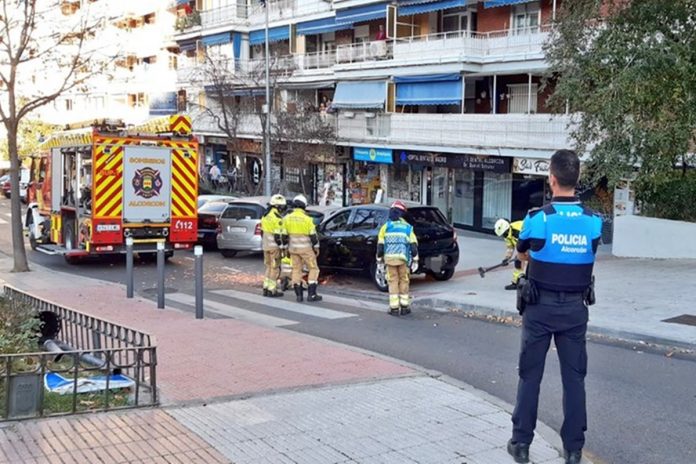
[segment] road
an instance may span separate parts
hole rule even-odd
[[[304,333],[370,350],[435,370],[470,384],[510,403],[514,403],[516,384],[516,369],[520,332],[518,328],[468,319],[459,314],[422,310],[403,318],[388,317],[381,304],[357,301],[328,295],[326,301],[316,305],[294,305],[290,296],[282,299],[260,299],[249,285],[256,280],[261,268],[258,255],[224,260],[216,251],[205,254],[207,308],[221,317],[233,317]],[[589,374],[587,380],[589,424],[587,448],[598,463],[673,464],[693,464],[696,460],[696,443],[694,439],[696,427],[696,362],[649,353],[628,347],[589,343]],[[76,266],[67,264],[60,258],[30,252],[31,261],[55,270],[116,282],[123,281],[124,267],[122,259],[84,263]],[[192,312],[192,256],[184,253],[173,257],[167,276],[168,304]],[[559,366],[553,351],[548,359],[542,391],[539,418],[554,429],[559,431],[562,420]],[[149,289],[154,288],[154,265],[147,263],[137,265],[136,284],[143,294],[153,296]],[[0,205],[0,249],[9,254],[8,204],[3,200]],[[347,284],[354,289],[372,290],[371,284],[359,278],[334,277],[327,290]],[[454,291],[458,282],[452,281]]]

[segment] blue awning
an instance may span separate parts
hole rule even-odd
[[[265,88],[247,88],[227,89],[223,89],[217,87],[213,85],[206,85],[204,89],[206,93],[216,98],[222,89],[223,92],[225,97],[235,96],[246,97],[265,97]]]
[[[210,46],[220,45],[232,42],[232,38],[231,35],[228,31],[224,33],[221,33],[213,35],[202,37],[201,41],[203,45],[207,47]]]
[[[407,16],[438,11],[466,6],[468,0],[407,0],[399,3],[398,14],[400,16]]]
[[[241,33],[237,32],[233,32],[233,52],[235,60],[236,61],[240,60],[241,58],[241,46],[242,38]]]
[[[527,3],[533,0],[488,0],[484,2],[484,8],[490,8],[518,4]]]
[[[336,13],[336,22],[341,25],[358,23],[361,22],[369,21],[386,17],[386,9],[387,3],[380,3],[377,4],[339,10]]]
[[[376,109],[385,107],[386,95],[386,81],[355,81],[351,82],[338,82],[333,100],[331,104],[332,108],[345,109]]]
[[[189,40],[183,41],[178,43],[180,52],[181,51],[187,51],[196,50],[197,46],[197,43],[195,39],[191,40]]]
[[[176,4],[179,5],[184,5],[189,4],[190,0],[176,0]]]
[[[460,74],[439,74],[435,75],[396,77],[394,80],[396,84],[396,105],[444,105],[461,104],[462,94],[462,79]]]
[[[302,22],[297,24],[297,35],[310,35],[321,34],[331,32],[335,32],[341,30],[350,29],[352,25],[350,23],[338,24],[335,17],[331,17],[310,21]]]
[[[285,25],[269,29],[269,43],[277,42],[289,39],[290,34],[290,30],[289,26]],[[259,30],[254,30],[249,33],[249,41],[250,45],[257,45],[265,43],[265,32],[264,28]]]

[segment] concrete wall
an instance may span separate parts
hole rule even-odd
[[[676,258],[696,259],[696,223],[692,223],[634,216],[621,216],[614,219],[613,255],[620,257],[628,257],[670,259]]]

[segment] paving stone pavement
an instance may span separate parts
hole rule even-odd
[[[513,462],[505,450],[511,427],[510,416],[499,407],[467,391],[438,379],[423,376],[316,389],[251,398],[246,400],[170,409],[169,413],[228,459],[237,464],[276,463],[328,464],[332,463],[467,464],[504,464]],[[531,449],[531,458],[534,463],[563,464],[558,451],[538,435]]]

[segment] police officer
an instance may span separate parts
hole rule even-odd
[[[284,294],[277,289],[277,285],[280,272],[281,259],[286,245],[286,238],[283,223],[283,212],[286,206],[286,200],[284,196],[276,194],[271,197],[268,208],[261,220],[262,240],[262,245],[264,257],[265,273],[263,285],[263,295],[269,297],[280,297]]]
[[[561,367],[564,420],[561,431],[566,464],[577,464],[581,462],[586,430],[586,412],[584,380],[587,368],[586,333],[588,318],[587,305],[594,303],[593,278],[593,266],[601,232],[601,218],[580,203],[575,194],[580,168],[579,159],[573,151],[560,150],[551,157],[549,181],[553,196],[551,203],[527,215],[516,249],[521,257],[530,261],[522,293],[526,306],[519,309],[524,310],[516,407],[512,416],[513,430],[507,449],[518,463],[529,462],[529,447],[532,441],[536,424],[539,391],[544,369],[546,355],[553,336]]]
[[[519,234],[522,229],[523,221],[516,221],[511,223],[506,220],[501,218],[496,221],[494,228],[496,235],[500,237],[504,237],[505,242],[507,246],[506,253],[503,264],[507,265],[512,258],[519,238]],[[514,262],[514,268],[512,276],[512,283],[503,287],[507,290],[513,290],[517,289],[517,285],[520,277],[524,274],[522,262],[519,258],[516,258]]]
[[[411,313],[409,292],[410,280],[410,270],[416,271],[418,267],[418,243],[412,226],[403,219],[407,207],[400,201],[395,201],[391,206],[388,220],[381,228],[378,235],[377,256],[378,262],[386,263],[387,279],[389,286],[389,314],[394,315],[405,315]]]
[[[319,242],[314,223],[311,217],[306,213],[307,199],[302,195],[297,195],[293,200],[294,210],[283,219],[289,242],[288,249],[292,262],[292,282],[298,302],[303,302],[303,291],[302,278],[304,265],[308,270],[308,291],[307,300],[311,302],[321,301],[322,297],[317,294],[319,270],[317,263],[317,257],[319,253]]]

